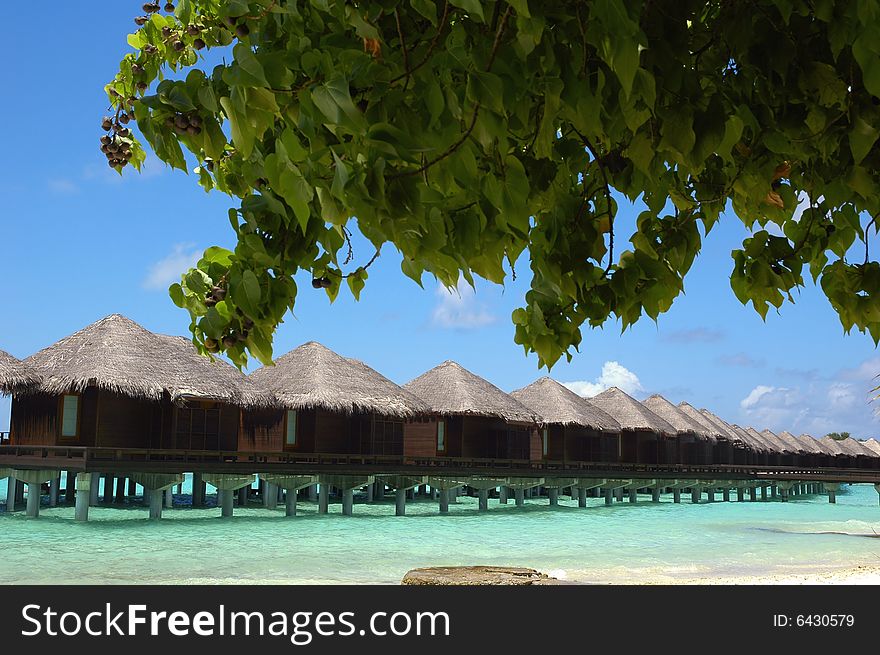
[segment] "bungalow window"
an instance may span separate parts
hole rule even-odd
[[[286,414],[285,435],[285,445],[292,447],[297,445],[297,410],[287,410]]]
[[[445,421],[440,420],[437,424],[437,445],[436,450],[439,452],[445,452],[446,449],[445,444]]]
[[[177,422],[176,443],[175,447],[180,449],[203,450],[213,450],[219,448],[220,420],[220,409],[206,404],[202,406],[184,407],[178,409]]]
[[[375,420],[373,430],[373,445],[372,454],[397,456],[403,454],[403,423],[400,421],[386,420]]]
[[[78,425],[79,395],[63,395],[62,405],[61,437],[66,438],[76,438],[78,435]]]
[[[547,458],[548,452],[548,444],[549,440],[548,435],[548,429],[544,427],[542,434],[542,451],[543,457]]]

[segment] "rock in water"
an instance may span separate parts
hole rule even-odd
[[[438,567],[418,568],[410,571],[402,578],[402,584],[407,585],[535,585],[558,584],[558,580],[531,568],[496,566],[460,566],[456,567]]]

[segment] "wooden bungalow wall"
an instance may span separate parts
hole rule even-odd
[[[22,445],[70,445],[94,447],[144,448],[163,449],[188,448],[189,444],[178,444],[175,432],[175,414],[180,410],[167,399],[160,402],[137,399],[89,386],[80,396],[79,436],[75,439],[60,439],[59,418],[60,397],[44,395],[17,396],[13,400],[11,428],[12,443]],[[239,424],[239,408],[218,403],[219,413],[219,430],[217,447],[222,450],[236,449]]]

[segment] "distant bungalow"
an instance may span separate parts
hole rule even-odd
[[[275,398],[280,408],[246,413],[239,448],[244,451],[288,451],[302,453],[326,453],[403,456],[405,422],[428,413],[429,407],[414,394],[389,380],[362,362],[346,358],[315,342],[308,342],[276,360],[274,366],[262,367],[251,374],[250,378],[256,387]]]
[[[678,430],[652,411],[617,387],[612,387],[589,399],[589,402],[613,417],[619,423],[621,431],[619,457],[621,462],[661,464],[660,463],[678,463]]]
[[[550,377],[544,377],[523,388],[514,391],[509,395],[540,416],[542,458],[555,461],[614,462],[619,461],[620,424],[610,415]]]
[[[436,422],[436,455],[448,457],[520,460],[540,460],[544,456],[537,432],[538,415],[508,394],[454,362],[446,361],[404,385],[404,389],[412,393],[425,402]]]
[[[678,438],[680,462],[690,464],[706,464],[712,462],[712,449],[717,440],[711,428],[694,420],[669,401],[660,395],[654,394],[642,402],[646,407],[677,430]]]

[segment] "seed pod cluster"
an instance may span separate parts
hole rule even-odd
[[[234,32],[238,38],[243,39],[249,35],[249,29],[245,21],[246,17],[242,16],[236,17],[229,17],[224,19],[226,24],[230,30]]]
[[[202,118],[195,112],[189,112],[187,113],[179,113],[173,116],[170,116],[165,119],[166,126],[172,129],[179,135],[188,134],[192,136],[196,136],[200,134],[202,130]]]
[[[109,166],[116,168],[126,167],[133,155],[131,148],[131,130],[125,126],[130,120],[130,116],[125,111],[119,111],[114,119],[109,116],[103,117],[101,125],[106,134],[102,135],[100,139],[101,145],[100,150],[105,154]]]
[[[328,278],[324,277],[321,277],[312,279],[312,284],[313,288],[317,289],[324,288],[328,288],[331,286],[331,282]]]

